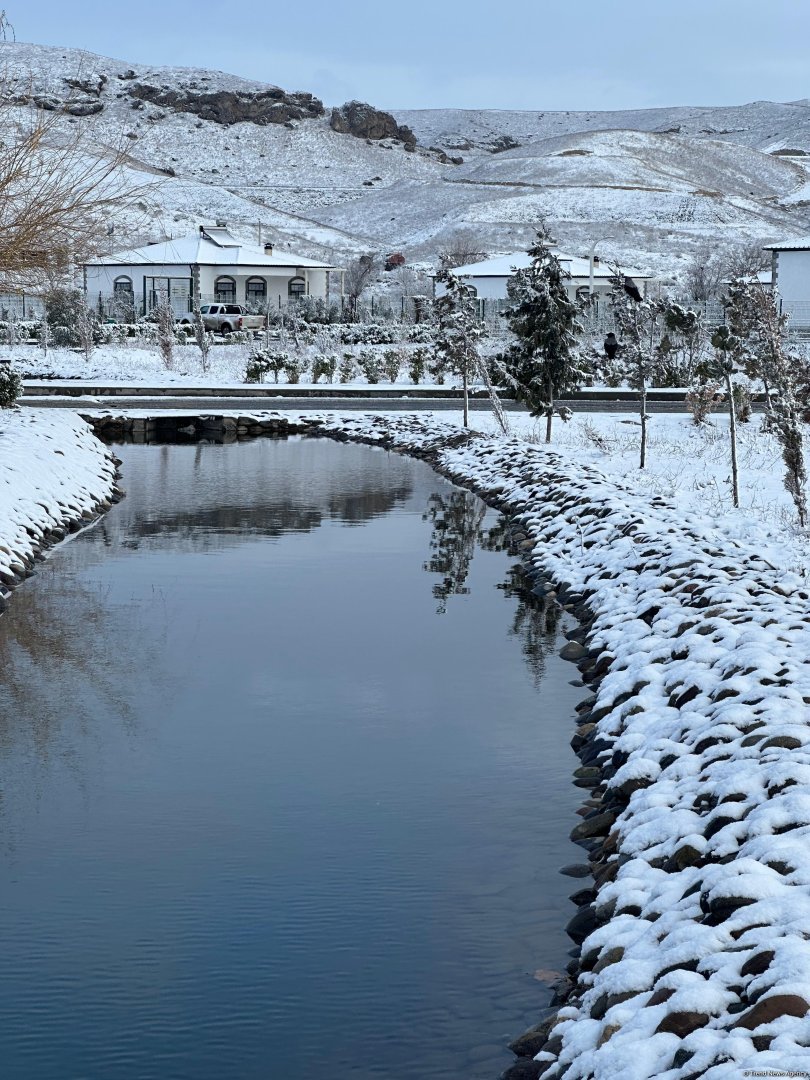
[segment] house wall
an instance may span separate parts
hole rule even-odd
[[[189,306],[187,298],[188,284],[191,278],[191,266],[176,265],[98,266],[87,265],[85,272],[86,295],[88,304],[95,306],[100,298],[105,301],[113,296],[115,279],[128,276],[132,283],[136,313],[143,314],[144,280],[150,278],[169,278],[172,282],[172,302],[178,315],[186,312]],[[200,266],[200,293],[203,301],[214,299],[216,282],[221,277],[232,277],[236,284],[236,303],[242,304],[246,302],[245,286],[249,278],[260,277],[267,283],[267,303],[272,307],[285,307],[289,301],[288,285],[291,278],[304,277],[309,295],[320,299],[327,297],[327,272],[323,270],[307,270],[298,275],[295,269],[258,267]]]
[[[507,286],[510,276],[488,277],[465,276],[463,280],[475,288],[479,299],[507,299]],[[578,289],[588,286],[588,280],[574,278],[566,283],[568,295],[574,300]],[[610,293],[610,283],[602,279],[595,279],[594,286],[594,293],[600,297]],[[435,285],[436,296],[444,295],[444,285],[437,281]]]
[[[810,326],[810,251],[797,251],[775,251],[774,267],[775,271],[774,284],[784,312],[790,316],[790,326]]]

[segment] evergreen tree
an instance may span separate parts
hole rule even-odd
[[[579,343],[582,327],[578,321],[579,307],[568,295],[566,283],[570,278],[550,249],[548,233],[539,229],[534,245],[528,251],[532,261],[529,267],[516,271],[506,287],[513,305],[504,313],[516,340],[503,357],[503,376],[519,400],[527,405],[532,416],[546,415],[546,442],[550,442],[555,395],[577,389],[583,376],[582,357]]]

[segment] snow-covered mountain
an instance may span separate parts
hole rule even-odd
[[[157,183],[147,200],[155,237],[185,232],[198,221],[225,218],[236,232],[253,238],[259,224],[281,244],[315,256],[346,257],[371,250],[402,251],[410,261],[428,261],[461,228],[473,234],[481,251],[504,252],[525,247],[543,217],[566,249],[583,255],[602,236],[601,255],[664,273],[672,272],[706,242],[725,247],[741,241],[766,241],[810,232],[810,102],[759,102],[731,108],[686,107],[618,112],[401,111],[391,116],[369,109],[357,116],[337,115],[306,91],[289,91],[206,69],[156,68],[75,50],[0,42],[4,93],[25,108],[46,108],[72,131],[79,124],[101,154],[111,145],[126,145],[132,174]]]

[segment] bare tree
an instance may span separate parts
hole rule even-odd
[[[206,329],[199,304],[195,303],[193,312],[194,320],[194,335],[196,344],[200,351],[201,365],[203,373],[207,373],[209,369],[210,365],[209,355],[213,337]]]
[[[444,270],[466,265],[486,259],[489,253],[482,251],[480,241],[470,229],[459,229],[448,239],[444,247],[438,252],[441,268]]]
[[[86,361],[89,361],[95,347],[98,331],[98,319],[95,311],[83,303],[76,309],[75,320],[75,332]]]
[[[710,244],[704,244],[697,250],[687,268],[684,281],[689,299],[705,302],[718,296],[721,290],[721,282],[724,275],[724,263]]]
[[[153,309],[157,324],[157,343],[165,368],[170,371],[173,367],[175,339],[175,314],[168,300],[165,300]]]
[[[67,131],[57,114],[24,108],[8,103],[15,95],[14,87],[0,85],[0,133],[0,287],[9,290],[35,287],[64,273],[70,266],[104,250],[109,225],[131,213],[135,198],[144,194],[149,185],[135,185],[126,177],[124,151],[91,145],[81,129]]]
[[[736,245],[723,259],[724,277],[728,279],[735,278],[753,278],[761,271],[768,268],[770,264],[770,256],[756,240]]]
[[[350,317],[356,320],[359,298],[369,285],[374,274],[378,268],[378,258],[376,254],[370,253],[359,257],[351,263],[346,269],[344,277],[344,284],[345,294],[348,301]]]
[[[1,9],[0,12],[0,37],[3,41],[7,41],[10,35],[12,41],[16,43],[16,34],[13,26],[7,16],[5,9]]]

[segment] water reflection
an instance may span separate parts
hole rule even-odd
[[[565,664],[550,655],[539,695],[515,640],[530,650],[536,675],[548,628],[531,613],[503,551],[502,525],[471,494],[452,490],[423,464],[354,445],[267,442],[226,447],[121,447],[128,496],[99,526],[72,539],[17,593],[0,621],[0,752],[3,770],[0,858],[0,1014],[2,1080],[85,1077],[89,1080],[260,1080],[309,1076],[320,1051],[339,1080],[491,1080],[512,1060],[504,1045],[548,999],[530,972],[564,963],[567,886],[556,869],[576,855],[566,839],[576,803],[568,741],[574,696]],[[433,598],[423,566],[426,550],[442,590]]]
[[[430,557],[422,566],[428,573],[441,575],[441,580],[433,583],[432,594],[438,602],[437,613],[446,614],[449,597],[469,594],[467,583],[474,554],[479,549],[494,552],[504,551],[508,546],[506,518],[500,517],[495,524],[484,526],[488,511],[480,499],[464,489],[431,494],[422,519],[431,523]],[[514,613],[510,634],[518,638],[525,661],[537,686],[545,672],[547,656],[555,647],[560,611],[559,607],[545,595],[537,595],[532,590],[532,583],[521,564],[516,561],[509,565],[506,579],[497,586],[506,598],[514,602]]]

